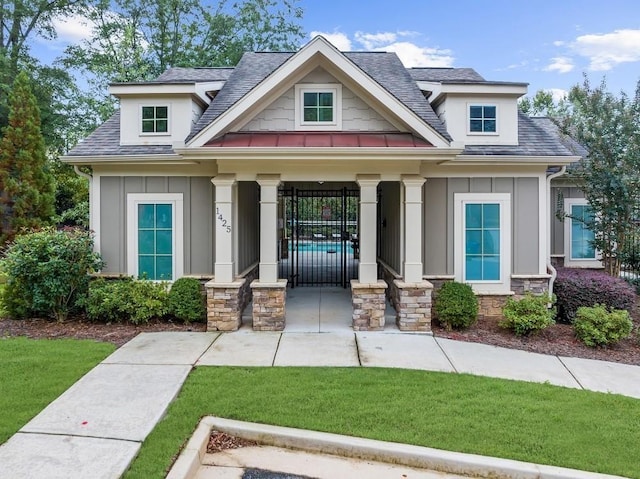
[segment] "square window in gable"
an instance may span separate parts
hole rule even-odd
[[[497,107],[494,105],[469,105],[469,117],[468,130],[469,134],[497,134]]]
[[[169,133],[169,121],[168,106],[141,106],[141,134],[148,135],[156,134],[165,135]]]
[[[336,130],[341,129],[342,92],[340,84],[300,84],[295,86],[295,126],[297,130]]]

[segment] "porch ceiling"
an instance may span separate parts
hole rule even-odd
[[[243,148],[269,148],[273,147],[290,148],[383,148],[387,147],[398,148],[422,148],[429,147],[433,148],[432,144],[409,133],[377,133],[347,132],[281,132],[277,133],[269,132],[262,133],[249,132],[245,133],[228,133],[221,137],[210,141],[203,146],[208,147]]]

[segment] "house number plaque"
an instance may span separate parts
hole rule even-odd
[[[221,226],[226,233],[231,233],[231,226],[230,221],[228,221],[220,210],[220,208],[216,208],[216,210],[217,218]]]

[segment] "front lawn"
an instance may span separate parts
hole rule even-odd
[[[0,338],[0,445],[4,442],[46,406],[101,361],[116,349],[112,344],[89,341],[67,340],[35,340],[23,338]]]
[[[162,478],[182,444],[189,438],[201,417],[208,415],[392,441],[640,478],[640,461],[635,460],[635,451],[640,450],[640,401],[625,397],[523,382],[511,381],[466,375],[391,369],[357,368],[251,368],[199,367],[191,373],[176,401],[172,403],[165,418],[148,437],[125,478]]]

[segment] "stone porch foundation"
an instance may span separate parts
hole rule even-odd
[[[431,332],[431,313],[433,285],[429,281],[424,281],[417,283],[407,283],[400,280],[394,280],[394,288],[397,291],[395,296],[396,302],[395,306],[397,314],[396,319],[396,324],[401,331],[412,331]]]
[[[253,293],[253,331],[283,331],[285,327],[285,314],[286,292],[287,279],[281,279],[274,283],[266,283],[256,280],[251,283],[251,289]]]
[[[502,310],[506,303],[507,299],[514,295],[510,293],[482,293],[477,294],[478,304],[478,321],[489,319],[496,319],[501,320],[503,317]]]
[[[247,285],[248,283],[245,278],[229,283],[216,283],[213,281],[206,282],[205,286],[207,297],[207,331],[235,331],[240,328],[242,320],[242,313],[246,304]]]
[[[352,324],[354,330],[359,331],[379,331],[384,329],[385,321],[386,293],[387,282],[380,280],[375,283],[361,283],[357,280],[351,280],[352,300],[353,309]]]

